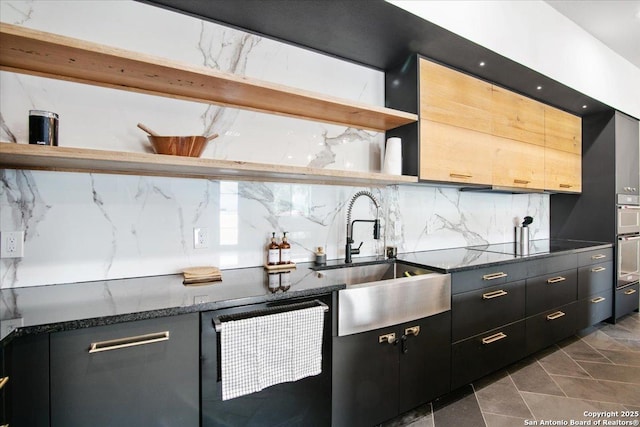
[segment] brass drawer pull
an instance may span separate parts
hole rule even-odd
[[[99,342],[91,343],[89,353],[93,353],[113,350],[135,346],[148,344],[165,341],[169,340],[169,331],[165,331],[163,332],[155,333],[105,341]]]
[[[606,258],[606,255],[602,254],[599,254],[591,256],[591,259],[594,260],[602,259]]]
[[[483,280],[493,280],[506,277],[508,276],[506,273],[502,272],[496,272],[498,273],[494,273],[485,275],[482,276]]]
[[[455,178],[464,178],[462,179],[472,178],[473,175],[465,174],[453,173],[449,173],[450,177]]]
[[[492,292],[484,293],[482,296],[483,299],[491,299],[507,295],[509,293],[503,290],[497,290]]]
[[[485,344],[490,344],[503,339],[507,337],[507,335],[502,332],[498,332],[498,333],[492,335],[484,338],[482,340],[482,344],[487,345]]]
[[[410,327],[405,329],[404,334],[407,336],[412,335],[417,336],[420,332],[420,326],[418,325],[416,326]]]
[[[570,188],[573,186],[570,184],[561,184],[563,183],[559,184],[559,187],[562,188]]]
[[[517,184],[523,184],[525,185],[530,183],[532,181],[528,180],[514,179],[514,183]]]
[[[559,276],[557,277],[551,278],[547,280],[548,285],[549,284],[552,284],[562,282],[568,279],[564,278],[566,277]]]
[[[561,311],[557,311],[557,312],[550,314],[546,316],[547,320],[554,320],[564,316],[567,314]]]
[[[607,269],[604,267],[597,267],[592,269],[591,268],[591,272],[595,273],[604,271]]]
[[[637,292],[636,291],[635,289],[629,289],[624,292],[625,295],[631,295]]]
[[[395,343],[396,339],[396,334],[394,333],[391,333],[387,334],[379,336],[379,343],[387,343],[391,344]]]
[[[5,386],[9,379],[8,375],[7,377],[4,377],[0,378],[0,390]]]
[[[602,297],[598,297],[591,300],[592,303],[599,303],[603,301],[605,301],[606,298]]]

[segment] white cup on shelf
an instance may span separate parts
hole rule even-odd
[[[386,147],[382,172],[386,174],[393,175],[402,175],[402,143],[401,138],[397,137],[389,137],[386,142]]]

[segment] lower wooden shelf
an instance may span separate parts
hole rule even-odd
[[[417,183],[417,177],[389,175],[380,173],[322,169],[297,166],[278,165],[226,160],[185,157],[142,153],[109,151],[78,148],[43,146],[0,142],[0,168],[78,172],[197,178],[229,180],[301,183],[311,183],[328,185],[379,186]]]

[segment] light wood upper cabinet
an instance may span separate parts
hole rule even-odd
[[[494,152],[492,174],[492,185],[498,187],[519,188],[531,190],[543,190],[545,185],[545,148],[542,146],[494,136],[493,139]]]
[[[569,153],[564,151],[547,148],[545,150],[545,188],[549,190],[574,193],[580,193],[582,190],[581,168],[582,162],[582,158],[580,154]]]
[[[420,123],[420,132],[422,140],[420,155],[420,168],[419,175],[420,179],[432,181],[492,185],[492,169],[494,154],[494,146],[491,135],[454,126],[422,119]]]
[[[408,102],[417,104],[420,120],[418,125],[410,124],[386,134],[403,138],[404,171],[426,181],[499,187],[518,188],[537,191],[581,192],[581,118],[564,112],[517,93],[418,56],[414,67],[403,66],[387,73],[387,94],[391,93],[390,104],[404,105]],[[416,88],[419,95],[416,99]]]
[[[581,142],[582,138],[582,121],[580,117],[549,106],[545,106],[545,147],[576,154],[581,154],[582,146]]]
[[[468,75],[429,61],[422,59],[419,61],[420,71],[420,115],[421,119],[455,126],[485,133],[491,133],[491,84]]]
[[[491,99],[491,116],[492,126],[491,133],[494,135],[519,141],[544,146],[545,144],[545,111],[544,104],[516,93],[497,86],[492,86]]]

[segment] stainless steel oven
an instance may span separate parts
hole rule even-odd
[[[620,288],[631,284],[636,283],[640,280],[640,234],[633,235],[626,235],[618,236],[617,249],[617,259],[618,263],[617,268],[618,274],[617,287]]]
[[[640,233],[640,206],[636,205],[618,205],[617,212],[617,235],[633,234]]]

